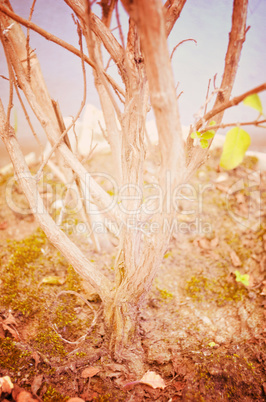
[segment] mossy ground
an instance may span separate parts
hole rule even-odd
[[[7,228],[0,231],[0,323],[11,313],[15,320],[17,335],[0,325],[0,376],[9,375],[13,381],[29,391],[36,376],[44,375],[37,393],[42,401],[65,402],[70,396],[79,396],[88,401],[242,401],[264,401],[266,389],[266,353],[265,298],[262,294],[262,284],[265,279],[265,267],[262,262],[265,255],[266,213],[266,176],[263,172],[260,177],[261,216],[257,215],[256,197],[251,197],[247,187],[228,196],[228,190],[240,179],[246,178],[255,168],[256,160],[246,159],[242,166],[230,173],[218,171],[218,152],[196,175],[192,182],[196,190],[207,184],[211,184],[211,188],[203,194],[201,205],[193,204],[195,213],[186,218],[188,230],[183,233],[174,233],[169,249],[140,316],[140,332],[146,359],[146,369],[155,371],[163,377],[167,386],[164,390],[154,389],[146,385],[137,384],[129,389],[123,385],[139,379],[122,364],[113,363],[105,347],[104,329],[100,314],[95,325],[91,326],[95,314],[100,313],[101,302],[88,286],[82,281],[65,259],[47,240],[43,232],[39,230],[32,216],[22,216],[13,212],[7,207],[4,195],[8,177],[1,179],[0,187],[1,219],[8,222]],[[113,276],[114,251],[100,255],[80,236],[77,241],[87,255],[106,275]],[[201,218],[201,229],[206,222],[212,228],[209,233],[189,230],[189,224]],[[87,366],[97,366],[101,371],[90,380],[82,378],[81,373]],[[235,270],[250,275],[250,287],[236,281]],[[232,218],[237,209],[238,215],[246,216],[246,207],[250,213],[245,227]],[[105,155],[92,162],[91,170],[99,169],[99,164],[110,162]],[[20,189],[14,186],[16,202],[24,203]],[[56,181],[50,174],[45,185],[58,189]],[[232,251],[239,257],[239,265],[235,266],[232,260]],[[75,241],[75,224],[68,233]],[[78,295],[82,295],[90,304],[91,310]],[[78,223],[78,216],[71,214],[72,222]],[[182,205],[184,211],[187,207],[185,201]],[[144,181],[149,182],[148,172]]]

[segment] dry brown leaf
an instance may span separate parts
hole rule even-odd
[[[14,317],[10,312],[8,316],[6,319],[4,319],[3,323],[7,325],[13,325],[17,326],[17,323]]]
[[[41,374],[39,375],[35,377],[34,377],[33,381],[31,385],[31,390],[33,394],[37,394],[37,393],[40,388],[42,384],[43,378],[43,374]]]
[[[209,241],[205,238],[200,238],[198,242],[199,246],[203,249],[205,250],[209,250],[210,249],[210,245]]]
[[[40,358],[37,352],[34,351],[32,354],[32,358],[34,359],[35,363],[35,370],[37,370],[37,367],[40,362]]]
[[[15,340],[18,340],[19,338],[18,331],[17,333],[16,329],[14,329],[8,325],[6,325],[3,323],[2,322],[3,329],[9,331],[12,336],[13,336]]]
[[[100,370],[99,368],[95,367],[91,367],[93,366],[86,368],[82,371],[81,376],[83,378],[90,378],[96,375]]]
[[[242,265],[241,261],[238,256],[234,250],[233,249],[230,253],[230,257],[233,265],[234,267],[238,267]]]
[[[219,241],[218,237],[213,238],[210,242],[211,249],[212,248],[216,248],[219,243]]]
[[[156,373],[152,371],[147,371],[149,372],[146,372],[139,382],[140,383],[146,384],[150,386],[155,389],[155,388],[159,388],[164,389],[166,386],[161,376]]]
[[[0,378],[0,390],[4,393],[11,393],[12,390],[14,386],[9,376],[5,376]]]

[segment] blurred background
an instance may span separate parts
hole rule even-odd
[[[181,15],[169,37],[169,53],[180,41],[190,38],[196,40],[197,44],[192,41],[185,42],[177,48],[173,57],[172,64],[178,93],[182,92],[179,101],[181,120],[182,126],[188,126],[193,123],[197,114],[204,103],[209,80],[216,76],[216,85],[220,86],[231,23],[233,0],[214,1],[204,0],[188,0]],[[83,87],[80,59],[69,52],[32,31],[30,39],[30,46],[36,51],[50,95],[59,102],[63,116],[75,116],[81,104]],[[251,26],[247,34],[232,95],[236,96],[266,81],[266,0],[250,0],[249,4],[247,25]],[[78,39],[75,25],[72,18],[70,9],[63,0],[37,0],[32,20],[41,27],[78,48]],[[34,140],[31,133],[17,99],[14,99],[14,110],[17,115],[18,127],[18,136],[22,144],[25,153],[32,149]],[[233,122],[255,120],[258,114],[255,110],[241,104],[225,113],[224,122]],[[266,130],[248,126],[247,130],[252,137],[251,149],[262,151],[266,151]],[[91,68],[86,65],[88,91],[86,103],[90,103],[97,107],[101,107],[94,87]],[[10,0],[14,11],[25,18],[29,16],[32,0]],[[8,82],[0,77],[0,95],[5,107],[8,103],[9,89]],[[3,50],[0,46],[0,75],[8,76]],[[39,137],[45,142],[44,134],[39,124],[27,107]],[[123,32],[127,33],[127,17],[124,11],[120,6],[120,16]],[[0,140],[0,165],[4,165],[9,159]],[[107,72],[119,81],[116,66],[112,62]],[[260,99],[266,112],[266,93],[260,93]],[[101,11],[96,4],[93,11],[97,14]],[[113,16],[112,27],[117,27],[117,22]],[[112,31],[118,39],[118,29]],[[153,114],[149,113],[148,119],[153,119]],[[13,112],[11,120],[15,121]],[[108,59],[105,54],[106,64]]]

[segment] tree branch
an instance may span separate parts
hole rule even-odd
[[[223,112],[225,110],[233,106],[237,105],[241,102],[248,96],[259,93],[265,90],[266,90],[266,83],[263,84],[248,91],[222,104],[214,109],[213,109],[207,113],[197,122],[195,126],[195,130],[198,131],[202,126],[204,124],[212,118]],[[215,126],[211,126],[213,130]],[[216,125],[219,126],[219,124]]]
[[[100,38],[104,46],[116,64],[121,74],[122,78],[125,78],[124,68],[123,64],[124,54],[122,46],[119,43],[109,29],[96,15],[92,13],[91,16],[91,25],[90,27],[98,38]],[[87,0],[64,0],[67,5],[71,8],[78,17],[81,22],[86,26],[86,12]]]
[[[202,133],[203,133],[210,130],[216,130],[234,126],[238,125],[239,126],[245,126],[250,125],[260,127],[262,126],[260,125],[266,123],[266,122],[265,118],[264,120],[256,120],[248,122],[244,122],[238,123],[240,122],[229,123],[217,125],[213,125],[205,127],[205,128],[199,131]],[[264,129],[264,126],[263,127]]]
[[[179,17],[186,2],[186,0],[173,0],[170,5],[169,7],[169,2],[166,2],[164,6],[165,16],[165,21],[166,33],[167,37],[168,37],[172,30],[176,22]]]
[[[53,42],[69,51],[77,56],[81,58],[81,53],[79,49],[50,33],[45,30],[32,22],[25,19],[21,17],[6,7],[0,4],[0,11],[4,14],[8,16],[15,21],[26,27],[31,29],[36,32],[42,36],[47,40]],[[122,96],[126,96],[124,90],[117,84],[111,76],[104,71],[103,73],[110,83],[114,89],[119,92]],[[92,68],[96,68],[95,67],[94,63],[90,60],[88,56],[84,55],[84,61],[89,64]]]
[[[15,135],[14,131],[10,126],[8,131],[5,130],[6,123],[6,119],[3,106],[0,99],[0,135],[6,147],[11,159],[18,180],[29,203],[31,209],[44,232],[55,247],[57,247],[73,266],[78,273],[93,286],[103,299],[104,301],[106,296],[110,291],[111,285],[108,279],[97,270],[94,267],[75,244],[70,240],[62,230],[60,230],[48,213],[43,204],[43,202],[39,193],[37,181],[33,178],[26,163]]]

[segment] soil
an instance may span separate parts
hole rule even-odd
[[[255,158],[247,157],[239,167],[229,172],[219,169],[219,150],[215,150],[207,164],[194,175],[190,188],[183,189],[188,198],[193,198],[194,202],[184,199],[177,214],[178,223],[156,279],[140,313],[140,335],[145,357],[145,372],[151,371],[149,381],[141,380],[144,373],[131,372],[129,363],[112,361],[105,346],[100,298],[78,276],[62,255],[49,243],[37,225],[33,214],[21,214],[10,205],[10,175],[0,176],[0,250],[1,256],[0,277],[0,401],[66,401],[76,397],[76,401],[243,401],[266,401],[266,172],[257,172]],[[107,252],[96,252],[91,242],[75,229],[79,223],[79,217],[74,215],[68,234],[101,271],[112,279],[116,246]],[[60,197],[60,186],[51,172],[47,171],[45,185],[42,189],[45,201],[57,220],[59,210],[53,209],[55,198],[53,189],[58,188],[56,197]],[[89,162],[90,170],[97,170],[100,166],[109,169],[110,155],[97,155]],[[12,201],[21,207],[28,207],[16,181],[12,188]],[[153,157],[149,159],[145,179],[148,183],[154,171]],[[9,376],[14,388],[4,389],[1,380],[5,376]],[[66,231],[67,215],[61,223]]]

